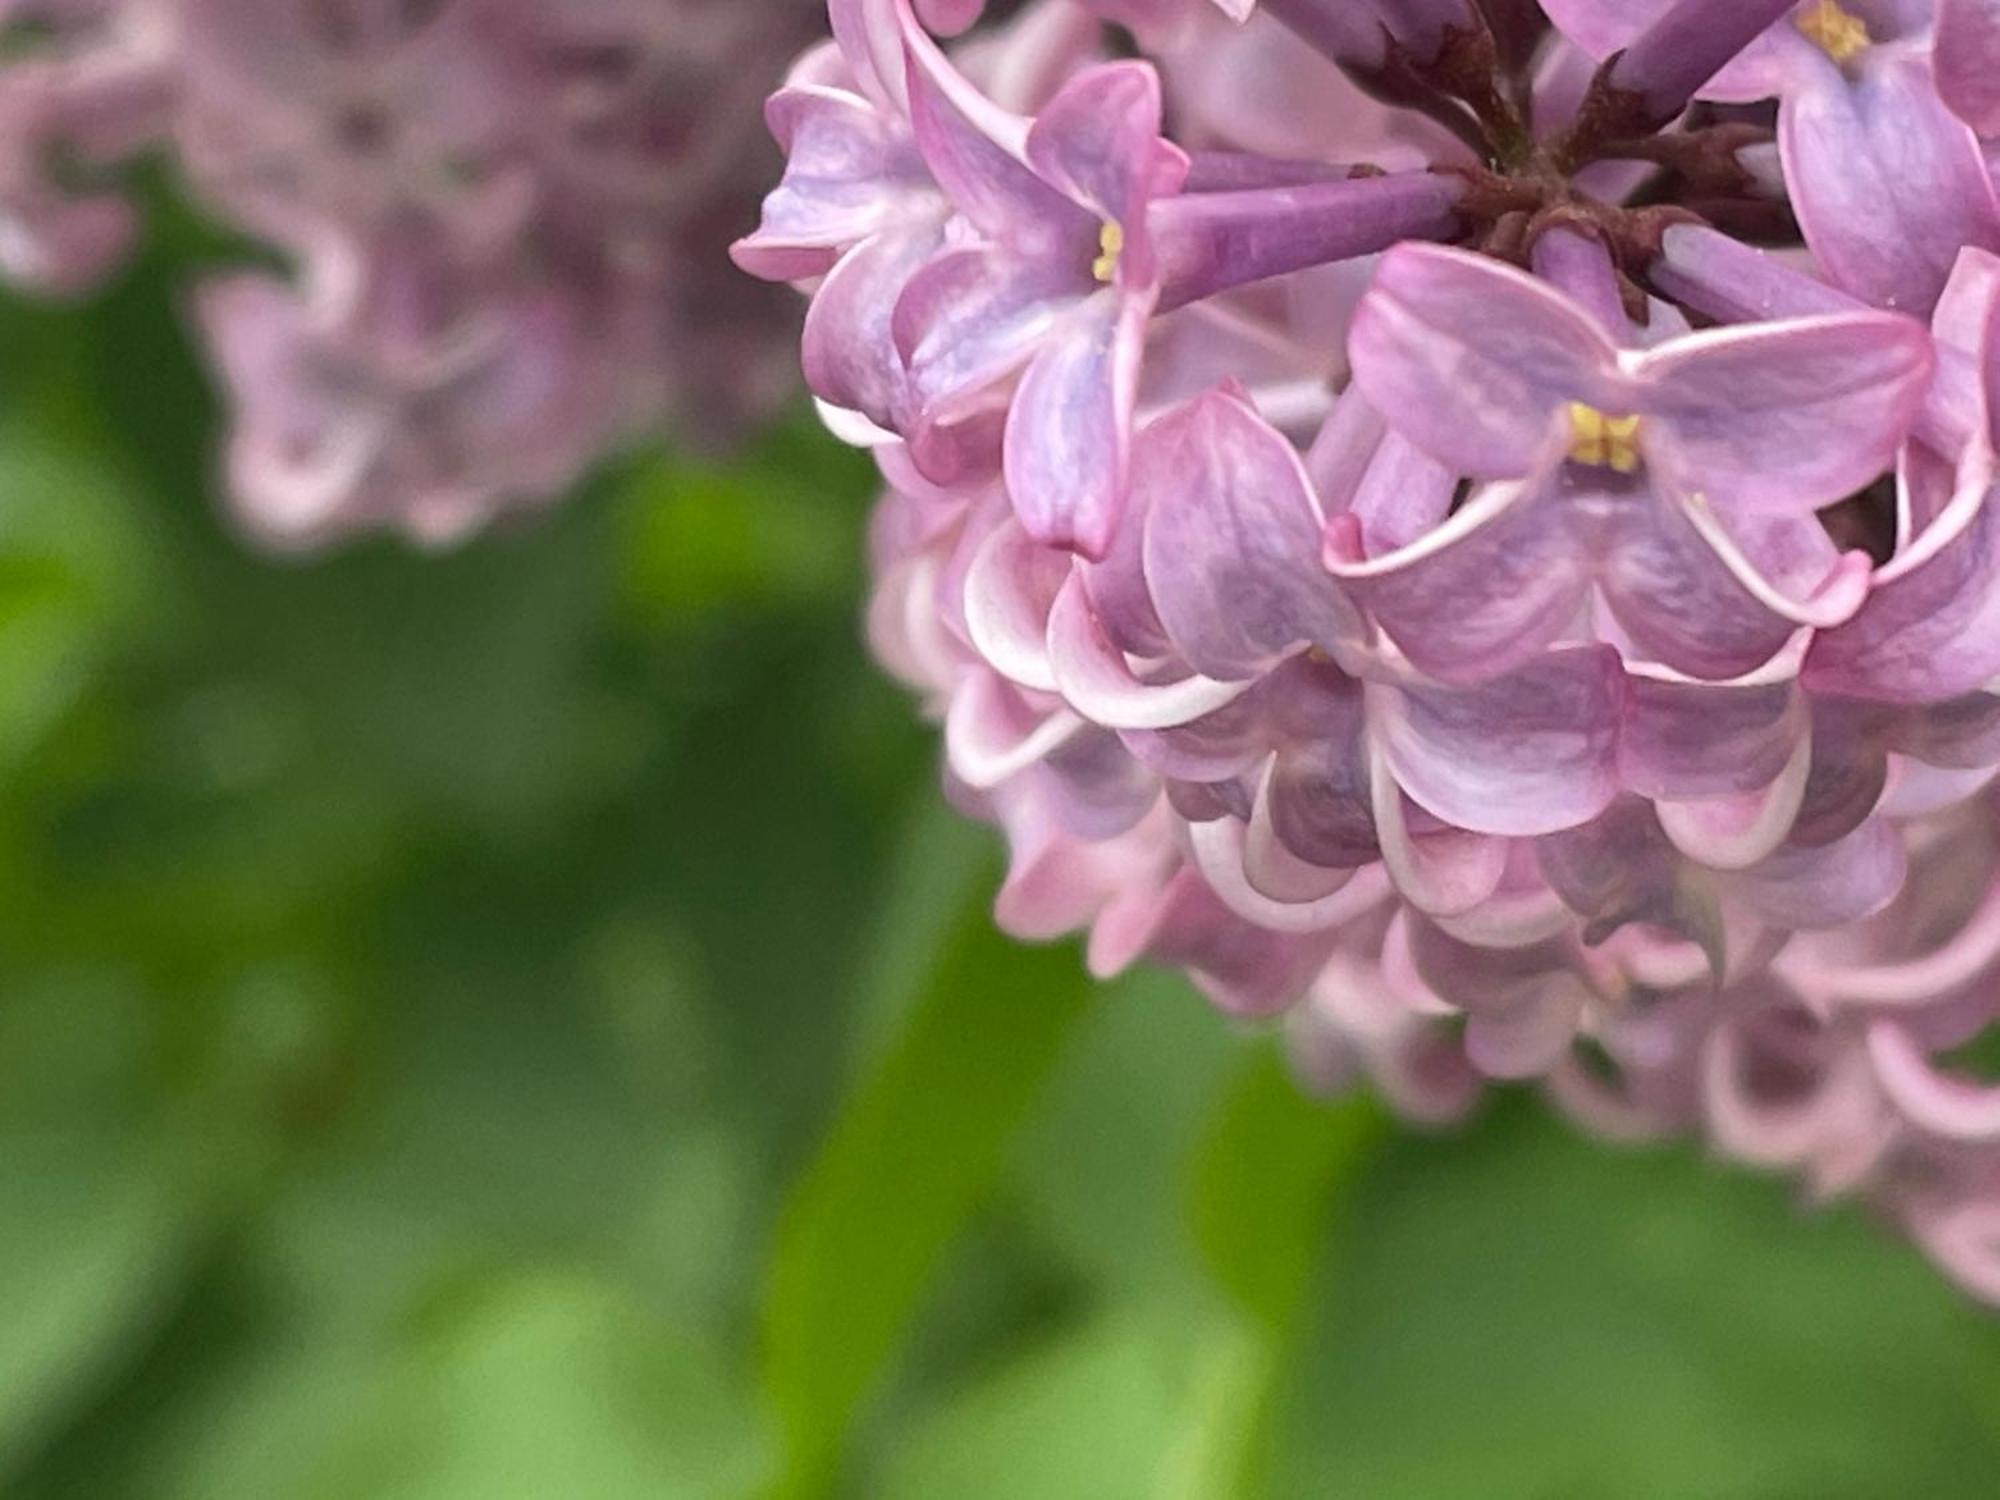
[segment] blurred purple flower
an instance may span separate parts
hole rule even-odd
[[[102,281],[132,244],[136,219],[114,170],[142,153],[165,152],[202,205],[282,257],[283,277],[222,277],[195,300],[231,412],[227,491],[250,533],[276,546],[310,546],[359,529],[390,528],[431,543],[460,537],[504,512],[556,500],[608,446],[662,422],[682,441],[720,443],[784,394],[783,306],[724,270],[723,247],[752,217],[763,163],[755,116],[815,18],[779,0],[435,0],[10,0],[0,8],[0,37],[15,44],[0,71],[0,115],[12,120],[0,158],[0,270],[34,288],[74,294]]]

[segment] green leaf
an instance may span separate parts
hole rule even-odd
[[[119,627],[141,611],[147,593],[138,576],[138,538],[117,504],[124,488],[99,462],[33,431],[16,416],[0,425],[0,768],[16,763],[81,695]]]
[[[852,1092],[823,1149],[796,1189],[780,1228],[765,1309],[766,1384],[786,1440],[785,1494],[814,1494],[835,1474],[849,1421],[898,1346],[903,1330],[946,1249],[992,1189],[1009,1143],[1038,1095],[1091,989],[1072,949],[1019,949],[993,929],[984,891],[963,911],[899,1037]]]
[[[190,1262],[195,1241],[185,1185],[127,1134],[107,1130],[32,1134],[11,1131],[0,1145],[0,1379],[0,1483],[136,1352],[167,1307]]]
[[[1308,1331],[1285,1375],[1276,1428],[1273,1500],[1423,1500],[1469,1494],[1488,1500],[1814,1497],[1826,1500],[1920,1494],[1932,1500],[1990,1496],[2000,1460],[2000,1326],[1952,1293],[1914,1252],[1848,1213],[1801,1214],[1773,1183],[1725,1173],[1693,1151],[1633,1153],[1608,1149],[1522,1104],[1467,1138],[1397,1140],[1349,1196],[1339,1231],[1325,1243]]]
[[[1198,1151],[1188,1209],[1206,1264],[1243,1310],[1269,1331],[1284,1331],[1308,1283],[1323,1222],[1343,1183],[1364,1167],[1390,1128],[1380,1105],[1363,1094],[1333,1104],[1308,1097],[1288,1071],[1276,1045],[1268,1045],[1246,1060],[1232,1083]]]
[[[1039,1233],[1108,1297],[1136,1304],[1191,1306],[1189,1300],[1209,1291],[1179,1194],[1175,1192],[1218,1095],[1244,1051],[1244,1040],[1180,975],[1140,969],[1107,988],[1069,1049],[1014,1158],[1009,1190]]]
[[[1082,1326],[1041,1344],[976,1384],[892,1450],[879,1481],[867,1493],[889,1500],[1166,1500],[1165,1474],[1182,1439],[1189,1380],[1181,1349],[1189,1341],[1133,1318],[1110,1318]]]
[[[704,1346],[656,1319],[618,1287],[574,1271],[548,1270],[499,1278],[433,1310],[401,1346],[371,1357],[324,1347],[305,1360],[260,1366],[213,1419],[178,1443],[166,1493],[200,1500],[537,1500],[568,1494],[599,1500],[729,1500],[759,1484],[769,1459],[750,1391]]]

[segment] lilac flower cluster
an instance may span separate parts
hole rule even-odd
[[[225,275],[198,290],[195,315],[230,403],[229,489],[246,527],[274,544],[305,545],[363,528],[392,527],[432,543],[457,537],[502,512],[555,499],[609,442],[664,417],[695,438],[767,408],[789,389],[782,339],[787,309],[729,269],[722,247],[753,216],[764,143],[756,112],[816,19],[789,0],[0,0],[0,274],[38,290],[74,295],[100,282],[129,251],[138,223],[118,170],[145,154],[165,152],[205,209],[271,251],[282,269]]]
[[[810,291],[802,363],[831,426],[875,450],[889,487],[875,526],[874,647],[943,720],[953,795],[1006,830],[1013,856],[998,917],[1030,939],[1087,927],[1092,965],[1177,964],[1232,1013],[1287,1016],[1304,1072],[1327,1087],[1366,1075],[1414,1118],[1455,1119],[1495,1080],[1536,1080],[1566,1111],[1611,1137],[1698,1132],[1733,1157],[1795,1172],[1816,1194],[1862,1193],[1975,1293],[2000,1301],[2000,1091],[1972,1074],[1962,1049],[2000,1033],[2000,696],[2000,487],[2000,5],[1971,0],[1038,0],[978,25],[978,0],[831,0],[833,42],[805,55],[767,113],[790,163],[738,263]]]

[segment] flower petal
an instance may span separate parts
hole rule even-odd
[[[1195,674],[1157,683],[1141,678],[1105,634],[1094,615],[1081,577],[1073,573],[1058,595],[1051,612],[1049,627],[1050,659],[1064,698],[1094,723],[1115,729],[1162,729],[1190,723],[1230,703],[1252,685],[1249,681],[1223,682]]]
[[[1591,560],[1569,525],[1569,504],[1554,476],[1542,481],[1501,481],[1483,486],[1453,515],[1406,546],[1375,557],[1363,557],[1357,527],[1348,516],[1335,517],[1326,530],[1326,567],[1420,670],[1451,683],[1473,683],[1498,677],[1530,661],[1573,624],[1591,583]]]
[[[1665,466],[1675,486],[1732,514],[1763,510],[1812,511],[1859,489],[1890,468],[1923,398],[1933,362],[1928,334],[1918,322],[1894,315],[1858,312],[1710,330],[1678,338],[1642,357],[1638,371],[1649,384],[1643,442],[1648,462]]]
[[[1149,309],[1144,300],[1105,289],[1090,298],[1047,333],[1014,395],[1005,430],[1004,463],[1008,491],[1025,530],[1046,545],[1070,548],[1099,560],[1110,550],[1123,508],[1128,474],[1133,409]]]
[[[1608,806],[1617,793],[1616,749],[1625,703],[1624,675],[1618,652],[1609,645],[1556,649],[1504,678],[1475,687],[1369,684],[1369,727],[1397,781],[1414,800],[1445,822],[1474,832],[1506,836],[1533,836],[1585,824]]]
[[[1548,285],[1486,256],[1406,242],[1385,254],[1352,322],[1348,346],[1356,383],[1395,429],[1448,467],[1480,479],[1520,478],[1533,473],[1550,458],[1566,402],[1579,401],[1610,411],[1628,410],[1614,344],[1585,312]]]
[[[2000,247],[2000,208],[1976,136],[1937,97],[1924,53],[1887,55],[1862,66],[1850,83],[1833,71],[1823,85],[1788,93],[1779,112],[1779,143],[1793,209],[1822,271],[1837,284],[1877,305],[1925,315],[1943,289],[1960,246]]]
[[[1321,563],[1321,519],[1300,460],[1289,442],[1238,398],[1216,391],[1189,403],[1142,432],[1135,443],[1133,488],[1146,496],[1145,569],[1155,607],[1173,645],[1198,672],[1221,679],[1256,677],[1303,645],[1331,646],[1358,634],[1359,619]]]
[[[1944,102],[1980,136],[2000,136],[2000,0],[1939,0],[1932,66],[1938,92]]]

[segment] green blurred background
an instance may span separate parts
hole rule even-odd
[[[90,309],[0,308],[0,1495],[23,1500],[846,1496],[882,1500],[1231,1500],[1237,1497],[1982,1497],[2000,1493],[2000,1328],[1854,1214],[1805,1214],[1779,1185],[1718,1171],[1695,1150],[1619,1154],[1574,1140],[1528,1101],[1503,1102],[1451,1139],[1400,1132],[1365,1101],[1316,1106],[1294,1095],[1272,1038],[1232,1028],[1166,975],[1088,987],[1073,949],[1020,950],[989,933],[995,842],[941,810],[930,734],[863,658],[856,624],[869,467],[796,419],[731,468],[637,454],[540,523],[435,559],[380,543],[307,565],[258,559],[234,543],[208,499],[216,418],[183,339],[179,300],[197,238],[170,224],[149,261]]]

